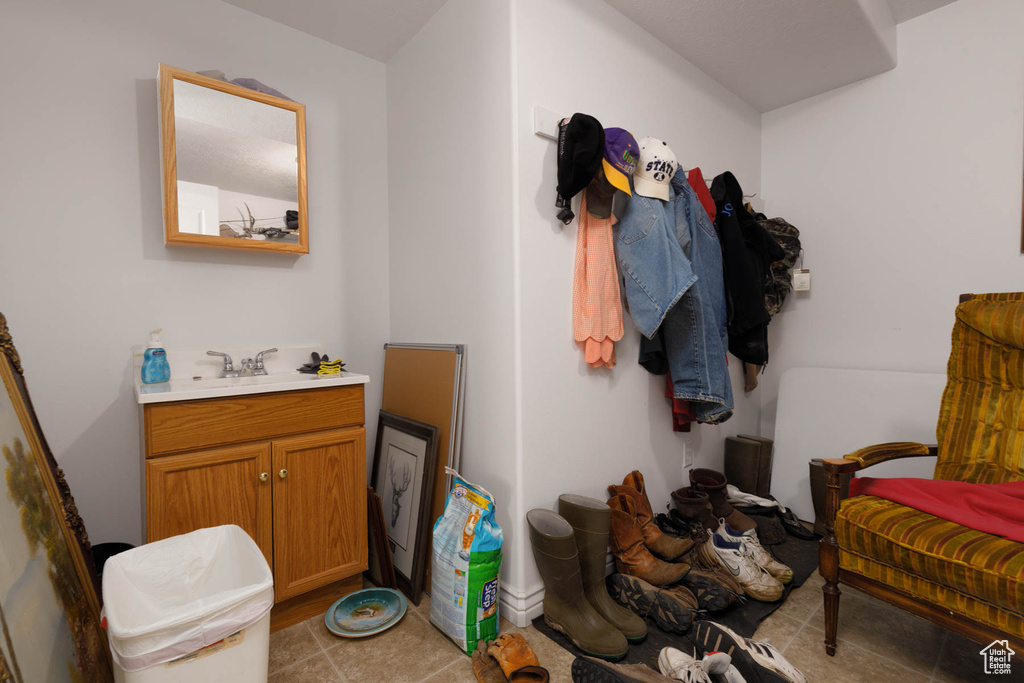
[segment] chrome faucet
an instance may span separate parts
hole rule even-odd
[[[245,358],[240,361],[241,368],[238,374],[239,377],[253,376],[255,374],[253,370],[254,364],[253,359],[249,358]]]
[[[256,355],[255,362],[255,366],[251,368],[252,375],[257,376],[266,375],[268,374],[263,363],[263,358],[264,354],[277,352],[278,348],[274,347],[260,352]]]
[[[212,351],[207,351],[207,355],[213,356],[223,357],[223,366],[218,376],[220,378],[232,378],[239,377],[240,373],[234,369],[232,360],[229,354],[210,350]]]

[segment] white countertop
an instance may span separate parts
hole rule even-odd
[[[171,370],[170,381],[156,384],[142,384],[140,376],[143,347],[134,347],[134,387],[137,403],[142,404],[224,397],[369,383],[369,376],[344,371],[337,375],[319,375],[298,373],[296,368],[310,361],[311,352],[323,353],[323,348],[313,345],[281,348],[264,356],[267,375],[230,378],[218,378],[222,365],[222,358],[207,356],[204,350],[167,350],[167,357]],[[242,358],[255,358],[261,348],[229,348],[220,350],[229,353],[233,359],[235,369],[240,369]]]
[[[250,376],[234,378],[172,379],[168,382],[153,384],[144,384],[139,381],[135,382],[135,395],[139,404],[190,400],[266,393],[368,383],[371,379],[366,375],[344,372],[339,374],[322,376],[295,372],[262,376]]]

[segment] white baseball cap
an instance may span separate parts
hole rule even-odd
[[[668,201],[670,197],[669,184],[678,166],[676,156],[672,150],[664,141],[651,137],[646,137],[639,140],[638,144],[640,149],[639,159],[634,172],[634,191],[643,196]]]

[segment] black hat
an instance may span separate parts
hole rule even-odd
[[[575,217],[570,207],[570,200],[588,185],[601,166],[605,144],[605,133],[603,127],[595,117],[576,112],[570,119],[563,119],[559,124],[557,163],[557,192],[556,207],[563,209],[558,216],[566,225]]]

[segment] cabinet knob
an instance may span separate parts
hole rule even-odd
[[[281,479],[285,479],[287,477],[288,473],[287,469],[281,469],[278,474]]]
[[[269,473],[265,472],[264,472],[259,475],[259,479],[261,482],[265,482],[269,480]]]

